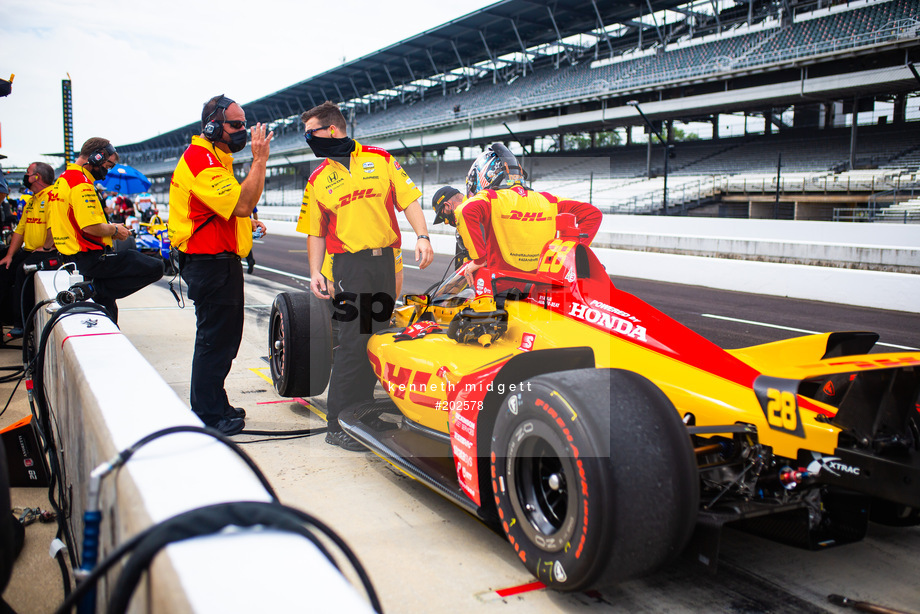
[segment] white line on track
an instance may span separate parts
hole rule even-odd
[[[730,317],[703,313],[702,316],[705,317],[753,325],[802,333],[807,334],[822,334],[818,331],[814,331],[755,321],[734,318]],[[920,351],[920,349],[907,346],[878,342],[877,345],[895,348],[910,351]]]
[[[290,277],[295,279],[310,282],[312,278],[308,277],[302,276],[285,271],[279,270],[261,265],[256,264],[254,268]]]

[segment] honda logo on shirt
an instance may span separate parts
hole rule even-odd
[[[360,199],[378,197],[381,195],[374,192],[372,187],[365,189],[359,189],[354,191],[350,194],[340,197],[340,206],[344,206]]]

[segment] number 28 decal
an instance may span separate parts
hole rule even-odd
[[[796,397],[799,381],[763,376],[759,376],[754,383],[754,390],[770,428],[804,438],[804,430],[801,423],[800,413]]]
[[[568,254],[576,244],[576,241],[564,241],[560,239],[554,239],[548,246],[539,265],[538,270],[540,272],[556,273],[561,269],[564,264]]]

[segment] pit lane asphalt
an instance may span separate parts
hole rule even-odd
[[[373,454],[348,452],[324,444],[320,437],[244,444],[285,502],[317,515],[342,535],[365,565],[387,611],[405,613],[507,611],[514,612],[842,612],[825,601],[829,592],[920,613],[920,592],[916,580],[916,562],[920,553],[920,528],[899,529],[871,526],[867,540],[820,553],[799,550],[730,530],[724,532],[720,570],[714,575],[684,560],[651,576],[588,593],[564,594],[539,589],[502,598],[495,591],[533,582],[504,539],[426,487],[410,479]],[[637,281],[614,280],[620,285],[714,340],[735,347],[801,334],[785,330],[705,317],[704,313],[806,329],[882,330],[882,341],[920,348],[920,316]],[[246,276],[246,318],[243,343],[226,385],[232,403],[247,408],[247,429],[286,430],[323,425],[303,402],[279,398],[271,386],[267,365],[267,329],[271,303],[278,292],[305,288],[306,282],[267,269],[307,276],[303,239],[273,236],[256,246],[257,272]],[[119,303],[122,330],[183,400],[187,399],[195,324],[192,303],[181,311],[162,281]],[[442,257],[425,273],[407,267],[404,292],[421,291],[446,268],[448,258]],[[264,437],[239,435],[234,439],[243,442]]]

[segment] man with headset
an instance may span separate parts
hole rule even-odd
[[[65,171],[54,184],[48,198],[48,222],[55,246],[65,261],[74,262],[82,275],[93,281],[95,302],[105,307],[116,323],[118,316],[116,299],[123,298],[160,279],[164,272],[163,261],[133,250],[113,251],[113,240],[124,240],[130,236],[130,231],[122,224],[109,224],[93,183],[104,179],[107,173],[118,161],[118,154],[108,139],[93,137],[85,142],[75,162],[67,164]]]
[[[227,435],[235,435],[244,428],[245,409],[230,406],[225,388],[225,381],[241,343],[244,320],[244,282],[241,261],[252,249],[254,231],[259,228],[264,234],[265,224],[250,218],[262,194],[273,132],[266,133],[266,127],[259,123],[251,129],[252,162],[248,175],[241,183],[233,173],[233,154],[242,150],[247,144],[246,117],[241,105],[220,94],[204,104],[201,117],[202,133],[195,137],[180,159],[172,178],[170,193],[169,239],[178,250],[181,275],[188,285],[188,295],[195,303],[197,330],[192,365],[190,398],[191,408],[205,424]]]

